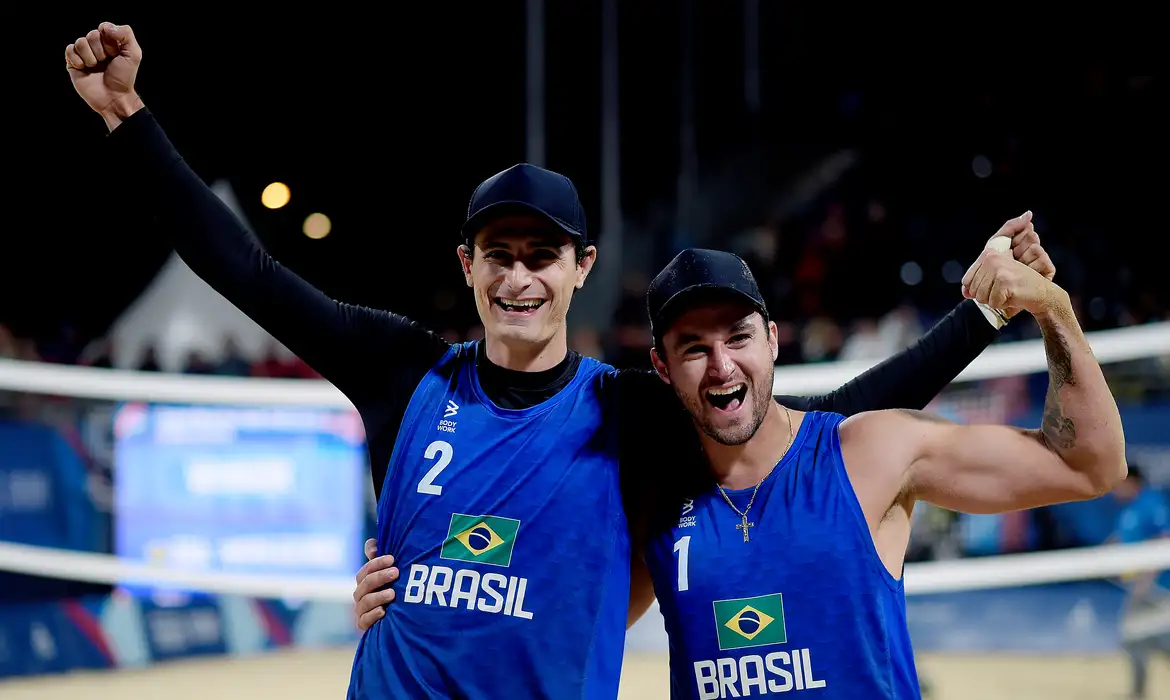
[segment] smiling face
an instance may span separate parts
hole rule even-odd
[[[541,218],[523,215],[499,218],[485,226],[476,236],[473,250],[460,246],[459,253],[467,284],[472,287],[478,312],[487,338],[509,344],[544,344],[565,331],[565,321],[574,291],[583,285],[596,257],[596,249],[587,247],[578,261],[577,247],[568,235]]]
[[[761,425],[773,401],[772,390],[777,344],[776,326],[747,304],[737,301],[717,301],[695,306],[682,314],[663,336],[661,347],[652,350],[652,359],[661,377],[668,382],[691,415],[697,427],[713,440],[724,445],[739,445],[748,441]]]

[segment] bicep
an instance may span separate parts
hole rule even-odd
[[[902,428],[907,444],[914,446],[915,452],[909,467],[908,484],[912,497],[951,510],[969,513],[999,513],[1091,498],[1097,495],[1090,478],[1085,474],[1069,467],[1047,444],[1040,432],[999,425],[960,425],[907,417]]]

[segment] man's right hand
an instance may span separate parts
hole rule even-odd
[[[142,57],[142,51],[129,26],[120,26],[106,22],[66,47],[65,52],[66,66],[75,89],[92,109],[102,115],[111,131],[143,105],[135,90],[135,80]]]
[[[366,631],[385,615],[384,607],[394,600],[395,592],[389,588],[382,589],[397,580],[399,572],[394,565],[394,557],[390,555],[377,556],[377,541],[371,538],[365,542],[365,553],[369,561],[357,573],[357,587],[353,595],[357,625],[360,630]]]

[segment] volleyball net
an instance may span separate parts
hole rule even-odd
[[[26,639],[34,627],[57,639],[55,656],[33,643],[0,664],[0,677],[80,667],[125,667],[190,654],[249,652],[282,646],[348,644],[357,638],[350,612],[355,573],[362,563],[362,543],[373,531],[373,502],[361,424],[346,398],[324,381],[174,375],[0,360],[0,641]],[[965,516],[922,505],[917,509],[905,577],[911,626],[920,650],[1011,649],[1014,642],[1035,650],[1093,653],[1115,650],[1120,644],[1127,586],[1146,575],[1170,570],[1170,539],[1117,544],[1116,525],[1128,498],[1112,494],[1093,501],[996,516]],[[1093,333],[1088,336],[1121,406],[1132,464],[1139,464],[1150,488],[1170,488],[1170,322]],[[1038,426],[1046,378],[1046,360],[1040,341],[1003,342],[987,350],[929,408],[958,421]],[[776,393],[813,394],[834,389],[876,363],[863,362],[777,367]],[[630,634],[631,649],[666,651],[661,618],[652,612]],[[63,658],[69,635],[101,652]],[[1157,631],[1170,620],[1139,622]]]

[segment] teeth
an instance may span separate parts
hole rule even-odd
[[[500,303],[506,306],[515,307],[534,308],[540,306],[543,302],[543,300],[535,299],[537,300],[509,300],[499,299]]]
[[[738,384],[728,388],[710,389],[709,393],[713,395],[722,396],[728,395],[734,393],[743,387],[743,384]]]

